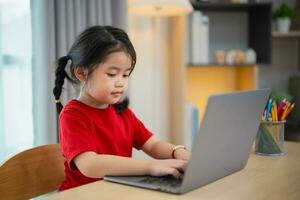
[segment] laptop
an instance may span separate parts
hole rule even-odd
[[[196,135],[193,144],[191,157],[182,179],[177,179],[170,176],[157,177],[147,176],[105,176],[103,180],[124,184],[176,194],[182,194],[210,183],[240,170],[244,168],[247,162],[259,125],[266,104],[270,93],[269,89],[246,91],[210,96],[207,104],[206,111],[197,136]]]

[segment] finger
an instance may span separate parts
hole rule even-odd
[[[170,174],[174,177],[176,178],[180,178],[181,174],[178,170],[174,168],[170,168]]]
[[[172,162],[171,163],[176,166],[177,165],[181,165],[185,163],[189,163],[185,160],[182,160],[175,159],[171,160]]]
[[[185,174],[181,173],[179,179],[183,179],[184,175]]]
[[[183,160],[176,160],[176,161],[172,167],[173,167],[182,172],[184,172],[187,166],[188,162]]]
[[[181,164],[180,169],[179,167],[180,172],[185,172],[188,164],[188,162],[185,162]]]

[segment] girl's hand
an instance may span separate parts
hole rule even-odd
[[[175,177],[176,178],[180,178],[182,173],[185,171],[186,167],[188,162],[183,160],[171,159],[166,159],[162,160],[150,160],[149,169],[149,174],[152,176],[158,176],[171,175]]]
[[[179,149],[175,151],[175,155],[174,153],[176,159],[182,160],[189,161],[191,156],[191,152],[185,149]]]

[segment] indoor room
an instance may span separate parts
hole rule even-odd
[[[295,0],[0,0],[0,199],[93,199],[100,198],[119,199],[248,199],[300,199],[300,0]]]

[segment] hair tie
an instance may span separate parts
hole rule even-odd
[[[55,99],[55,102],[56,104],[61,102],[60,99]]]
[[[71,60],[72,62],[72,59],[70,55],[67,55],[65,56],[67,60]]]
[[[66,67],[67,66],[69,61],[71,61],[72,64],[72,60],[71,56],[67,55],[65,56],[66,64],[64,67]]]

